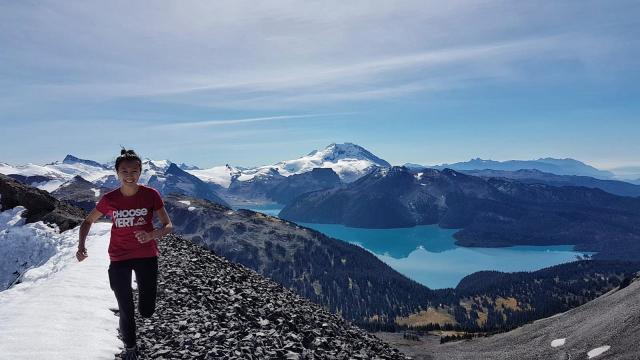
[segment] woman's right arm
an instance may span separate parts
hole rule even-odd
[[[79,234],[79,242],[78,249],[76,253],[76,257],[78,261],[82,261],[88,257],[88,254],[85,245],[85,241],[88,234],[90,230],[92,224],[99,219],[103,215],[101,212],[94,208],[84,220],[80,227]]]

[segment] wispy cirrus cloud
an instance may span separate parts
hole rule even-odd
[[[353,114],[344,112],[342,113],[308,114],[292,115],[285,115],[261,117],[230,119],[207,120],[201,121],[196,121],[176,122],[152,126],[151,128],[158,129],[174,130],[199,128],[232,125],[238,125],[250,123],[269,122],[285,120],[300,119],[317,118],[337,116],[339,115],[343,116]]]
[[[451,1],[445,6],[436,1],[406,1],[395,4],[380,2],[373,6],[367,2],[302,4],[295,2],[265,2],[258,5],[251,2],[218,3],[186,2],[178,8],[164,2],[152,8],[124,2],[115,7],[129,9],[124,13],[94,2],[64,3],[42,1],[37,3],[9,3],[0,17],[0,46],[9,50],[0,57],[5,73],[0,83],[8,100],[0,102],[14,108],[33,103],[103,102],[112,99],[126,98],[229,108],[235,105],[255,109],[268,109],[400,97],[410,93],[475,85],[465,79],[490,79],[495,82],[528,79],[530,66],[548,66],[557,63],[575,62],[581,70],[612,60],[627,44],[608,32],[608,23],[624,10],[624,5],[595,16],[573,19],[576,23],[566,23],[564,16],[575,16],[575,8],[566,4],[549,4],[543,8],[532,3],[515,6],[498,1],[482,2]],[[575,31],[586,23],[601,32]],[[599,8],[598,2],[585,2],[584,7]],[[414,92],[393,91],[411,87]]]

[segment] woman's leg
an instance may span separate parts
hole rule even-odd
[[[158,266],[158,257],[152,257],[150,258],[135,259],[134,271],[136,275],[136,279],[138,287],[138,310],[142,317],[151,317],[155,310],[157,290]]]
[[[133,295],[131,285],[131,274],[132,270],[131,261],[126,260],[124,261],[111,262],[108,272],[111,289],[113,290],[117,300],[119,309],[119,323],[121,336],[126,347],[132,347],[136,345],[136,336],[135,332],[136,328],[134,314],[134,308]]]

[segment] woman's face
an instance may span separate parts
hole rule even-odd
[[[124,184],[137,184],[140,177],[140,164],[136,161],[129,161],[125,160],[120,163],[117,171],[118,179]]]

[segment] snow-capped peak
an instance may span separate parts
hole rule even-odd
[[[83,164],[100,168],[109,169],[111,168],[106,165],[102,164],[92,160],[82,159],[69,154],[63,159],[62,163],[65,164]]]
[[[145,169],[145,167],[153,171],[163,172],[167,170],[172,163],[171,161],[167,160],[154,160],[147,158],[146,158],[142,160],[143,172]]]
[[[352,143],[339,144],[333,143],[322,150],[314,150],[307,155],[294,160],[289,160],[278,163],[273,166],[278,169],[280,174],[287,176],[298,174],[310,171],[314,168],[330,168],[334,170],[343,181],[348,182],[354,181],[365,174],[370,172],[374,167],[390,167],[389,163],[377,157],[367,150],[360,146]]]
[[[284,176],[286,177],[311,171],[315,168],[330,168],[336,172],[343,182],[355,181],[375,168],[382,167],[387,168],[391,166],[388,162],[379,158],[361,146],[351,143],[338,144],[333,143],[321,150],[314,150],[298,159],[282,161],[273,165],[269,165],[252,168],[229,167],[229,165],[200,170],[187,170],[204,181],[215,183],[227,188],[234,179],[240,181],[247,181],[257,177]]]
[[[170,166],[171,166],[172,162],[168,160],[153,160],[145,157],[142,161],[142,173],[139,182],[144,184],[148,183],[150,178],[155,175],[160,176],[164,174]]]
[[[180,169],[187,171],[188,170],[200,170],[200,168],[198,166],[185,164],[186,163],[180,163],[182,164],[178,165]]]
[[[368,160],[379,166],[386,167],[390,167],[389,163],[379,158],[361,146],[351,143],[338,144],[332,143],[324,149],[320,151],[315,151],[312,156],[317,158],[319,154],[323,161],[334,161],[342,159],[349,159]]]

